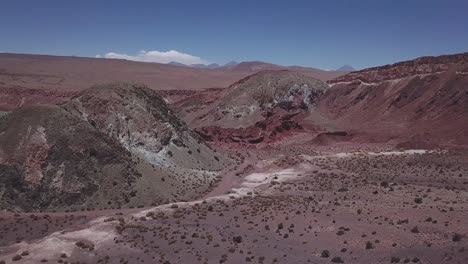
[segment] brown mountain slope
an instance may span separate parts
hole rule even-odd
[[[230,69],[234,71],[247,72],[253,74],[261,71],[270,70],[276,71],[279,70],[288,70],[297,72],[323,81],[330,80],[348,73],[347,71],[326,71],[319,69],[310,67],[294,66],[283,66],[270,63],[263,62],[257,61],[253,61],[251,62],[242,62],[234,66],[229,66],[224,68]]]
[[[353,72],[328,81],[330,88],[315,96],[315,106],[299,111],[300,115],[294,115],[294,122],[311,129],[306,129],[311,137],[318,137],[313,143],[325,144],[353,140],[364,142],[386,142],[416,147],[428,147],[442,145],[448,147],[468,144],[468,123],[466,119],[468,112],[468,53],[433,57],[424,57],[409,61]],[[197,93],[173,104],[179,115],[192,127],[209,139],[228,139],[235,142],[253,143],[264,142],[257,130],[277,130],[265,122],[279,116],[285,117],[292,113],[287,111],[277,115],[265,108],[261,108],[262,102],[257,92],[266,91],[273,93],[265,97],[272,101],[277,80],[285,79],[284,86],[291,88],[294,82],[302,83],[306,77],[297,73],[263,71],[235,83],[225,90],[208,90]],[[276,126],[284,120],[280,119],[273,122]],[[300,98],[300,94],[296,94],[291,98]]]
[[[154,205],[196,197],[209,188],[222,168],[226,165],[222,155],[213,151],[199,136],[189,130],[183,122],[173,115],[164,102],[153,90],[141,85],[123,83],[96,87],[84,91],[62,106],[24,106],[0,117],[0,209],[23,210],[56,210],[96,208],[116,208]]]
[[[218,91],[211,90],[187,98],[174,104],[180,116],[193,128],[207,139],[219,141],[259,143],[277,138],[284,133],[302,129],[300,120],[307,114],[308,108],[316,103],[318,99],[328,87],[326,83],[308,76],[296,72],[285,70],[278,71],[263,71],[247,77],[233,84],[229,88]]]
[[[39,209],[62,209],[76,206],[84,208],[103,207],[109,201],[114,207],[125,203],[130,197],[131,186],[141,176],[136,169],[128,152],[114,141],[95,130],[91,125],[57,106],[32,106],[19,109],[4,117],[0,124],[0,208],[5,209],[32,210]],[[113,182],[117,183],[112,194],[106,193],[103,186],[113,186]]]
[[[233,67],[225,67],[213,69],[205,69],[190,67],[183,67],[167,64],[137,62],[117,59],[106,59],[40,55],[14,54],[0,53],[0,111],[10,110],[23,105],[29,105],[33,103],[60,103],[71,97],[77,92],[99,84],[123,81],[133,81],[146,84],[153,90],[197,90],[215,87],[225,87],[245,77],[262,70],[292,69],[309,76],[323,80],[328,80],[344,74],[346,72],[326,71],[313,68],[301,67],[287,67],[261,62],[245,62]]]
[[[416,142],[435,142],[449,145],[468,144],[468,123],[466,119],[468,112],[468,53],[435,57],[425,57],[410,61],[354,72],[330,81],[331,87],[320,101],[319,109],[337,123],[348,129],[357,130],[361,133],[371,133],[376,140],[388,140],[394,138],[403,138]]]
[[[13,87],[0,87],[0,111],[10,111],[15,109],[24,105],[43,104],[60,104],[66,101],[75,94],[74,92],[58,91],[39,89],[33,89],[25,88],[17,86]]]
[[[154,91],[143,85],[127,83],[96,86],[80,93],[69,101],[63,107],[91,124],[102,133],[112,137],[128,150],[136,155],[140,156],[152,164],[167,167],[171,165],[182,167],[205,170],[218,170],[222,169],[222,164],[215,159],[216,155],[210,147],[204,143],[198,135],[189,130],[185,123],[172,113],[162,98]]]

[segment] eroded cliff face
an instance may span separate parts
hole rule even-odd
[[[141,85],[129,84],[98,86],[82,92],[65,105],[64,108],[74,113],[103,133],[117,140],[130,152],[143,158],[152,164],[164,166],[174,165],[186,168],[193,168],[211,170],[219,170],[223,167],[221,163],[215,159],[216,154],[199,136],[191,131],[184,122],[179,119],[167,106],[164,100],[155,92]]]
[[[264,120],[263,116],[273,115],[274,111],[282,109],[287,111],[304,110],[317,101],[318,97],[329,87],[324,82],[295,72],[287,71],[263,71],[239,81],[230,86],[221,97],[214,105],[210,114],[216,117],[211,117],[211,121],[218,123],[225,127],[248,127],[257,122]],[[202,118],[203,121],[210,120],[209,116]]]
[[[194,107],[193,104],[200,101],[199,95],[185,99],[181,103],[177,103],[178,112],[205,140],[222,142],[255,144],[276,141],[293,132],[302,130],[302,120],[311,107],[315,105],[328,86],[322,81],[290,71],[263,71],[238,81],[223,91],[215,91],[217,98],[209,100],[206,107]]]
[[[213,151],[198,135],[194,133],[168,109],[163,100],[146,86],[125,83],[94,87],[79,94],[68,102],[60,106],[41,105],[21,107],[10,113],[3,115],[0,120],[0,166],[2,167],[0,181],[0,208],[16,210],[114,208],[155,205],[194,197],[207,190],[225,164],[222,155]]]
[[[383,66],[375,67],[349,73],[327,81],[330,84],[357,81],[365,83],[379,83],[388,80],[395,80],[403,78],[410,77],[432,74],[442,73],[457,65],[462,65],[467,63],[468,59],[468,53],[461,53],[463,54],[446,55],[435,57],[423,57],[412,60],[400,62]]]
[[[468,144],[466,115],[468,114],[468,54],[460,54],[451,56],[427,57],[405,62],[354,72],[330,81],[331,88],[326,92],[319,103],[319,109],[337,122],[348,128],[374,134],[377,139],[381,136],[381,140],[395,138],[404,138],[422,141],[430,141],[446,144]]]

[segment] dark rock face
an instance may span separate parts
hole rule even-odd
[[[122,146],[133,154],[142,157],[154,165],[161,165],[161,163],[172,163],[179,166],[191,168],[192,164],[185,161],[201,162],[208,166],[204,169],[220,170],[221,166],[212,159],[215,155],[212,149],[195,133],[169,109],[164,100],[154,91],[142,85],[136,84],[125,83],[121,84],[97,86],[84,91],[62,106],[85,121],[94,125],[97,130],[118,141]],[[203,150],[203,155],[193,154],[187,154],[190,149],[198,149]],[[176,157],[168,157],[167,151],[177,153]]]
[[[120,84],[118,85],[109,85],[97,86],[82,92],[63,105],[64,108],[92,124],[101,132],[119,140],[125,145],[123,146],[130,148],[138,145],[144,147],[148,150],[159,151],[172,140],[184,133],[189,129],[171,112],[162,98],[155,92],[141,85],[127,84]]]
[[[181,195],[195,195],[198,189],[208,185],[214,176],[199,175],[192,170],[199,167],[202,171],[219,170],[223,164],[211,149],[199,136],[188,129],[184,122],[178,119],[165,104],[164,100],[153,91],[141,85],[131,84],[116,84],[95,87],[80,93],[61,106],[42,105],[21,107],[10,113],[3,115],[0,120],[0,209],[23,210],[30,211],[46,209],[64,210],[68,209],[113,208],[159,204],[175,199],[172,188],[177,189]],[[186,179],[178,179],[175,175],[184,173],[191,176]],[[162,182],[168,176],[171,180]]]
[[[89,124],[59,107],[53,106],[31,106],[12,112],[0,125],[0,162],[2,167],[0,181],[0,207],[5,208],[23,210],[31,210],[49,208],[65,208],[71,206],[88,204],[90,196],[96,198],[96,192],[104,185],[108,184],[112,181],[124,181],[131,182],[134,178],[138,177],[137,172],[133,167],[127,151],[106,136],[99,133]],[[112,173],[106,172],[105,167],[118,167],[118,172]],[[113,202],[123,204],[123,197],[116,197]],[[96,202],[96,206],[100,206],[102,202]],[[123,196],[125,191],[121,189]]]

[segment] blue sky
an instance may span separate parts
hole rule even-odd
[[[468,1],[397,0],[365,1],[330,0],[326,1],[202,1],[156,1],[110,1],[16,0],[2,2],[0,6],[0,51],[7,52],[86,56],[103,55],[112,52],[119,55],[126,54],[138,59],[147,55],[140,50],[165,52],[171,50],[195,56],[194,61],[225,63],[231,60],[242,61],[260,60],[285,65],[313,66],[325,69],[335,69],[344,64],[350,64],[357,68],[362,68],[396,62],[421,56],[468,52]],[[155,53],[158,58],[166,53]]]

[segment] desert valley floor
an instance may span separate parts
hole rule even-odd
[[[27,263],[47,262],[90,263],[328,263],[464,263],[468,260],[468,245],[464,237],[467,232],[468,174],[467,153],[462,151],[396,151],[384,146],[369,146],[370,152],[344,145],[338,148],[347,152],[326,149],[314,151],[298,148],[284,154],[272,155],[275,150],[247,152],[236,167],[227,169],[224,178],[205,196],[195,201],[174,203],[148,208],[121,210],[104,210],[96,212],[5,214],[1,218],[2,254],[5,261],[18,259]]]
[[[225,70],[221,74],[242,78],[226,88],[160,90],[134,83],[117,83],[79,89],[64,92],[50,87],[40,92],[41,77],[18,73],[1,74],[0,98],[8,98],[11,103],[0,107],[0,178],[0,263],[380,263],[468,263],[468,99],[468,57],[467,53],[448,56],[430,57],[325,78],[289,69],[263,69],[253,73]],[[29,81],[38,87],[27,88]],[[203,74],[204,82],[212,77]]]

